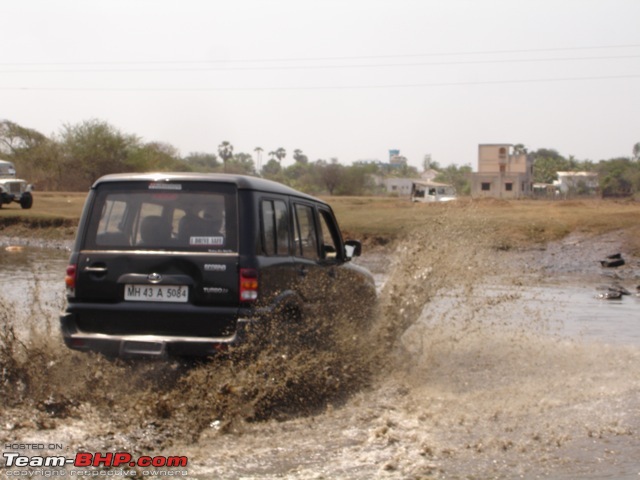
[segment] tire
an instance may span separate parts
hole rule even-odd
[[[32,207],[33,203],[33,198],[31,194],[27,192],[23,194],[20,200],[20,204],[22,209],[29,209]]]
[[[10,204],[12,201],[12,196],[11,196],[5,192],[1,192],[3,193],[0,193],[0,209],[6,202],[6,204]]]

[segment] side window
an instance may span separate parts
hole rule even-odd
[[[104,204],[102,216],[101,216],[97,231],[98,235],[106,233],[121,233],[123,224],[124,216],[126,211],[127,203],[122,200],[115,200],[109,200]]]
[[[289,220],[287,212],[287,207],[284,201],[278,200],[274,202],[275,214],[276,236],[277,252],[281,255],[290,255],[289,242]]]
[[[275,255],[277,249],[276,244],[275,219],[273,201],[264,200],[261,202],[262,238],[263,249],[266,255]]]
[[[334,259],[338,257],[338,250],[340,243],[338,231],[333,218],[329,212],[324,210],[319,210],[320,215],[321,233],[321,250],[322,258],[329,259]]]
[[[261,202],[262,238],[263,251],[268,255],[289,255],[289,225],[287,213],[287,208],[285,202],[280,200],[264,200]]]
[[[311,259],[318,259],[318,251],[316,230],[314,218],[314,211],[312,207],[304,205],[295,204],[295,255]]]

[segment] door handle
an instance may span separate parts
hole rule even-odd
[[[102,274],[106,273],[108,271],[106,267],[85,267],[84,270],[85,272]]]
[[[91,275],[94,279],[102,279],[106,277],[107,273],[108,270],[106,266],[88,266],[84,268],[84,271]]]

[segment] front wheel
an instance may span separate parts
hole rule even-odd
[[[20,200],[20,204],[22,209],[29,209],[32,207],[33,203],[33,198],[31,194],[27,192],[23,194]]]

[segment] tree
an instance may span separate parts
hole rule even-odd
[[[529,152],[528,151],[527,147],[520,143],[514,145],[513,150],[514,155],[526,154]]]
[[[341,166],[336,158],[332,158],[329,164],[324,160],[318,160],[316,163],[316,168],[322,183],[326,188],[331,196],[339,183],[342,171],[344,167]]]
[[[180,160],[178,150],[170,144],[159,142],[150,142],[143,145],[137,146],[132,148],[125,162],[128,171],[138,172],[151,171],[183,171],[189,169],[189,165]]]
[[[256,157],[255,166],[257,171],[260,171],[262,166],[261,164],[262,162],[262,156],[263,148],[258,146],[254,148],[254,152],[256,152]]]
[[[76,125],[64,125],[60,138],[62,153],[62,161],[65,172],[66,186],[76,189],[88,188],[96,179],[105,174],[120,172],[130,170],[127,161],[132,149],[139,146],[139,139],[132,135],[126,135],[107,123],[96,119],[85,121]]]
[[[35,130],[23,127],[11,121],[5,120],[0,122],[0,153],[13,157],[18,156],[20,153],[35,147],[47,140],[46,136]]]
[[[468,165],[459,166],[455,165],[450,165],[440,171],[440,173],[435,177],[434,181],[453,185],[457,193],[463,195],[468,195],[471,193],[470,178],[472,171],[472,167]]]
[[[640,141],[633,146],[633,156],[636,161],[640,161]]]
[[[303,154],[302,150],[298,149],[297,148],[294,152],[293,157],[294,159],[297,163],[306,164],[308,163],[308,158],[307,156]]]
[[[227,161],[233,157],[233,147],[231,143],[227,141],[223,141],[218,147],[218,151],[220,158],[222,158],[224,165],[224,171],[227,172]]]
[[[423,158],[422,164],[423,172],[425,172],[429,170],[440,170],[441,168],[438,162],[432,159],[432,155],[430,154],[425,154]]]
[[[228,172],[231,173],[252,175],[255,174],[255,167],[252,156],[247,153],[238,153],[233,156],[227,164]]]
[[[340,177],[339,182],[333,193],[340,195],[350,195],[357,196],[371,193],[376,189],[371,174],[371,170],[370,166],[359,164],[346,167],[342,167],[339,172]]]
[[[6,120],[0,123],[0,152],[5,158],[14,162],[20,175],[26,178],[39,189],[49,189],[58,187],[58,183],[63,173],[60,164],[61,151],[58,144],[38,131],[21,126],[13,122]]]
[[[632,195],[634,193],[640,191],[640,165],[628,158],[616,158],[606,161],[602,161],[597,165],[596,169],[599,175],[601,192],[603,197],[619,197]]]
[[[279,178],[282,168],[279,162],[272,157],[267,163],[261,170],[262,175],[267,178],[273,180],[279,180]]]
[[[431,169],[431,166],[432,158],[431,154],[425,154],[423,158],[422,166],[423,168],[423,172],[426,172]]]
[[[195,153],[193,152],[183,159],[189,168],[194,171],[205,172],[211,172],[216,170],[220,165],[215,154],[211,153]]]
[[[533,172],[534,170],[534,182],[550,184],[555,180],[557,180],[557,172],[567,170],[567,160],[555,150],[541,148],[533,153],[534,157]]]
[[[283,159],[286,157],[286,151],[284,148],[280,147],[274,152],[274,154],[280,164],[281,164]]]

